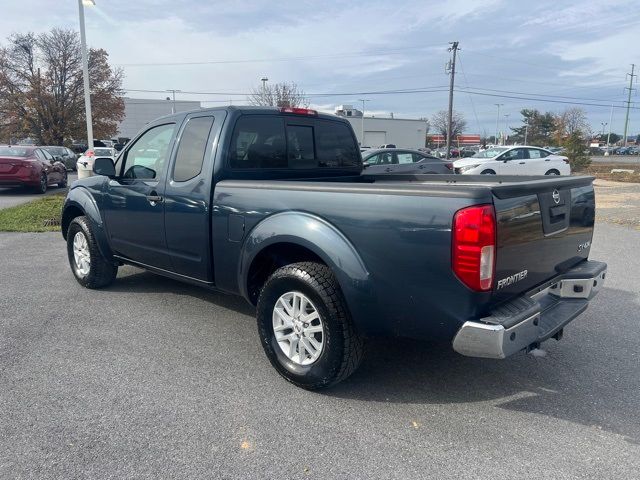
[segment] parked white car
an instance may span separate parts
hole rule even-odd
[[[570,175],[571,171],[568,158],[538,147],[528,146],[514,146],[512,147],[493,147],[479,152],[471,157],[458,160],[454,162],[455,172],[461,174],[489,174],[512,175]]]
[[[95,158],[100,157],[111,157],[115,162],[116,153],[115,149],[111,148],[103,147],[95,147],[94,149],[90,149],[84,152],[78,159],[76,163],[78,169],[92,170]]]

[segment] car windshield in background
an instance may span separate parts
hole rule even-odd
[[[508,148],[503,147],[501,148],[493,148],[482,151],[480,151],[472,156],[474,157],[472,158],[493,158],[497,156],[507,150]]]
[[[105,148],[97,148],[95,149],[94,150],[95,156],[112,156],[112,152],[111,149]]]
[[[32,151],[30,149],[17,147],[0,147],[0,156],[11,157],[28,157]]]
[[[45,150],[46,150],[50,153],[56,155],[61,155],[65,153],[65,151],[64,147],[46,147]]]

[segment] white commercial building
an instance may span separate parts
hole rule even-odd
[[[124,97],[125,109],[125,114],[124,118],[118,127],[118,137],[131,138],[147,124],[157,118],[171,114],[173,109],[177,112],[201,109],[201,103],[198,101],[177,101],[157,99],[143,99]]]
[[[387,144],[392,144],[399,148],[408,148],[415,149],[425,146],[427,129],[426,120],[393,118],[393,115],[385,117],[362,116],[362,112],[349,105],[341,105],[336,108],[335,114],[346,118],[352,126],[361,146],[376,147]]]

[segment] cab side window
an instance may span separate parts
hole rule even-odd
[[[175,124],[171,123],[154,127],[147,131],[132,144],[125,154],[121,171],[123,178],[132,179],[143,179],[147,180],[160,178],[164,173],[171,142],[175,128]]]

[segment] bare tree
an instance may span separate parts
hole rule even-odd
[[[32,135],[38,143],[60,145],[66,140],[86,137],[86,129],[80,43],[78,33],[71,30],[54,29],[36,36],[32,33],[11,35],[7,46],[0,48],[0,139],[10,140]],[[89,49],[89,69],[94,130],[95,138],[108,138],[117,134],[117,125],[124,115],[124,103],[122,97],[122,70],[112,70],[108,63],[108,54],[104,50]]]
[[[578,107],[571,107],[566,109],[555,117],[556,134],[560,143],[564,137],[565,138],[574,134],[579,134],[582,136],[586,136],[590,134],[590,127],[584,110]]]
[[[446,138],[447,134],[448,116],[448,111],[442,110],[435,113],[432,117],[430,125],[434,128],[435,131],[441,134]],[[452,127],[451,131],[453,139],[462,133],[466,127],[466,121],[461,113],[454,111],[452,117]]]
[[[253,89],[252,94],[248,97],[248,101],[251,105],[262,106],[293,107],[307,107],[309,103],[303,91],[293,82],[289,83],[278,83],[270,85],[266,84],[258,88]]]

